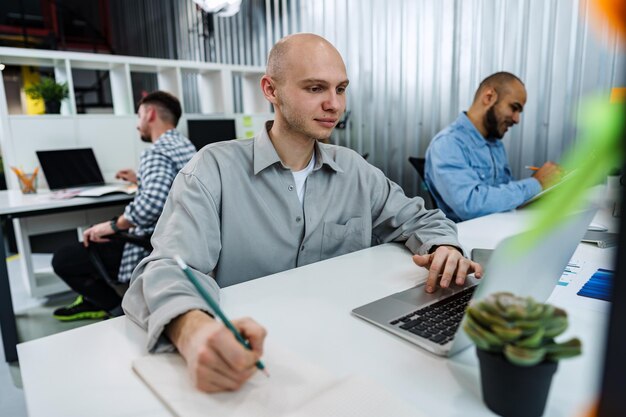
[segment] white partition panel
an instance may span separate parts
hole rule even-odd
[[[39,163],[35,151],[40,150],[47,150],[69,148],[75,148],[78,144],[77,134],[74,119],[69,116],[42,115],[38,116],[9,116],[11,134],[13,143],[12,154],[7,160],[9,165],[21,167],[24,171],[32,171]],[[46,185],[43,174],[40,172],[39,183],[39,189]],[[17,181],[9,181],[10,189],[18,189]],[[4,175],[15,176],[11,171],[6,170]]]
[[[106,182],[113,182],[115,173],[122,168],[131,168],[136,169],[139,157],[134,144],[140,141],[136,128],[136,116],[110,116],[90,115],[76,118],[77,146],[93,148],[97,160]]]

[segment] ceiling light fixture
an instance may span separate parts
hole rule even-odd
[[[229,17],[234,15],[239,12],[242,0],[192,0],[199,6],[208,13],[213,13],[221,17]]]

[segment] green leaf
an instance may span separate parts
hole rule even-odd
[[[563,333],[567,329],[568,325],[568,320],[566,316],[556,316],[549,319],[545,321],[545,338],[553,338]]]
[[[484,350],[491,350],[491,346],[489,344],[485,339],[481,337],[479,333],[474,330],[466,321],[463,328],[466,333],[478,348]]]
[[[467,313],[472,316],[473,319],[480,324],[485,327],[490,327],[494,325],[499,325],[505,327],[509,325],[507,321],[495,314],[492,314],[488,312],[475,307],[470,306],[467,310]]]
[[[500,338],[504,342],[510,342],[518,339],[522,334],[522,329],[518,328],[510,328],[497,325],[493,325],[491,328],[494,334]]]
[[[472,331],[476,333],[478,337],[486,342],[490,346],[495,347],[502,346],[503,342],[495,335],[482,327],[477,323],[476,323],[472,317],[468,315],[466,318],[466,324]]]
[[[580,355],[582,352],[582,345],[581,341],[577,338],[573,338],[566,342],[558,344],[553,344],[545,346],[546,352],[546,358],[555,361],[572,357]]]
[[[504,354],[507,359],[512,363],[519,366],[533,366],[543,361],[546,353],[546,350],[543,348],[534,349],[528,348],[518,347],[511,345],[507,345],[504,349]]]
[[[541,326],[535,333],[528,337],[524,339],[519,340],[514,344],[519,347],[537,348],[541,346],[542,344],[545,331]]]

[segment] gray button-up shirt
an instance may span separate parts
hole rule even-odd
[[[175,254],[180,254],[214,298],[219,299],[219,287],[224,287],[355,251],[386,242],[404,242],[413,253],[425,254],[435,245],[451,245],[459,247],[455,225],[438,210],[427,211],[421,198],[407,198],[399,186],[386,178],[384,174],[350,149],[318,142],[315,146],[316,162],[313,171],[307,179],[303,206],[298,199],[292,173],[281,161],[267,133],[271,126],[269,121],[265,129],[253,139],[214,143],[200,150],[176,177],[152,238],[154,251],[138,265],[134,272],[130,287],[123,301],[123,307],[129,318],[148,330],[150,350],[167,350],[172,348],[162,334],[164,327],[175,317],[192,309],[211,311],[172,259]]]

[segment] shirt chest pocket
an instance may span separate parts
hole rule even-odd
[[[480,164],[475,164],[477,165],[472,165],[472,169],[476,172],[480,180],[484,182],[491,182],[493,178],[493,170],[492,166]]]
[[[339,224],[330,222],[324,223],[322,242],[322,248],[321,259],[326,259],[356,251],[368,247],[364,234],[365,230],[363,226],[363,218],[351,218],[346,224]]]

